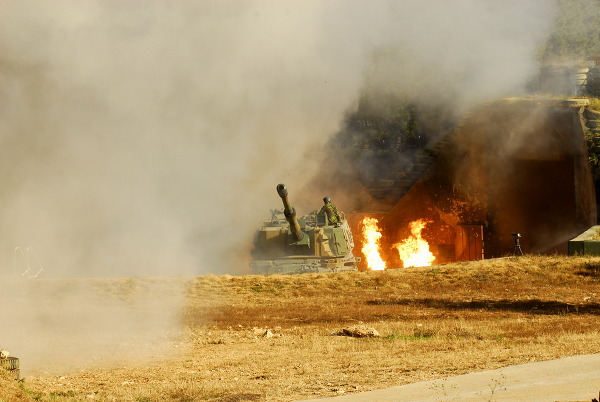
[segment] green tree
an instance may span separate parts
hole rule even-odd
[[[540,60],[547,63],[552,62],[587,60],[593,57],[600,57],[600,0],[558,0],[559,11],[552,32],[544,45],[540,50]]]

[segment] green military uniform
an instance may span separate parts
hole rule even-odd
[[[335,205],[330,202],[326,202],[319,212],[320,213],[326,213],[328,220],[328,224],[331,225],[335,225],[339,223],[341,223],[341,218],[339,214]]]

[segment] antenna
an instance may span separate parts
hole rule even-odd
[[[15,247],[14,256],[13,272],[13,276],[16,276],[17,258],[18,259],[19,252],[24,252],[21,247],[17,247],[19,246]]]
[[[18,256],[24,253],[25,258],[26,270],[20,276],[26,276],[30,278],[37,278],[39,274],[43,272],[44,269],[37,256],[34,249],[31,247],[27,247],[24,251],[22,247],[15,247],[14,258],[13,275],[16,276]],[[34,261],[37,266],[38,270],[34,275],[29,272],[32,270],[31,262]]]

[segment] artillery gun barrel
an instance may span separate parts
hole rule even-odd
[[[290,204],[288,197],[288,192],[286,186],[283,184],[277,184],[277,191],[283,202],[284,208],[284,215],[286,219],[290,225],[290,228],[293,238],[297,241],[303,240],[304,234],[301,230],[298,222],[296,218],[296,213],[295,209]]]

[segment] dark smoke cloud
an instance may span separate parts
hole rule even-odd
[[[547,1],[287,1],[73,1],[75,0],[0,2],[0,169],[2,188],[0,196],[0,269],[11,274],[14,247],[34,247],[47,275],[96,276],[244,272],[251,234],[268,209],[279,205],[274,185],[284,181],[291,190],[302,188],[315,171],[321,150],[365,85],[430,96],[451,96],[459,108],[519,90],[535,69],[534,51],[548,30],[552,18],[553,4]],[[322,195],[315,195],[315,205],[306,208],[316,208]]]

